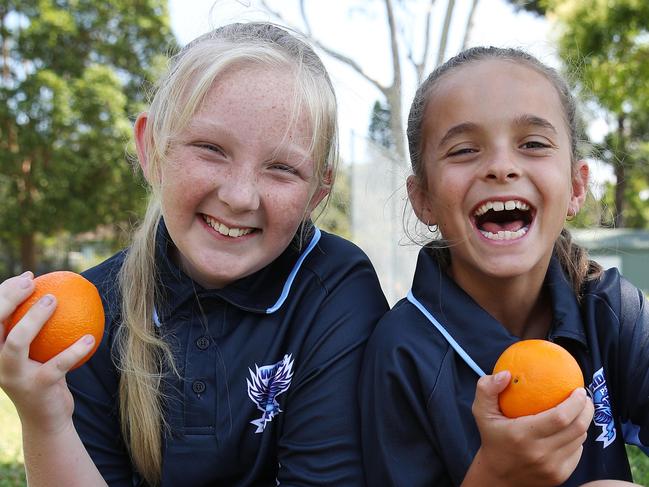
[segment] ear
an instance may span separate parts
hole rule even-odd
[[[311,198],[308,208],[308,214],[310,214],[330,192],[332,179],[332,169],[327,169],[324,176],[321,184],[314,194]]]
[[[583,205],[586,198],[588,188],[589,176],[589,166],[585,160],[578,161],[576,170],[572,178],[572,193],[568,209],[568,216],[573,216],[577,214]]]
[[[436,218],[430,205],[427,193],[420,183],[414,175],[410,175],[407,179],[407,191],[409,200],[418,219],[426,225],[433,225],[437,223]]]
[[[146,180],[151,184],[152,183],[151,178],[149,160],[149,154],[151,149],[151,145],[146,132],[146,128],[148,121],[148,113],[144,112],[138,115],[134,125],[134,136],[138,160],[138,161]]]

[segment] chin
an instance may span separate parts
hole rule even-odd
[[[510,259],[504,259],[489,263],[478,266],[482,273],[492,278],[499,279],[512,279],[529,273],[534,270],[535,266],[532,263],[519,259],[514,260]]]

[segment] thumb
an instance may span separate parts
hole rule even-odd
[[[510,372],[505,370],[493,375],[486,375],[480,378],[477,383],[476,394],[473,406],[473,412],[474,416],[479,417],[490,415],[502,416],[498,403],[498,395],[506,388],[510,381],[511,377]]]

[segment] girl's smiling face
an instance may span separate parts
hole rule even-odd
[[[295,75],[288,70],[258,66],[231,68],[219,77],[186,127],[174,140],[158,174],[147,174],[145,162],[144,171],[148,178],[156,178],[160,192],[165,223],[178,251],[176,257],[179,264],[188,275],[205,287],[218,288],[260,270],[279,256],[289,244],[302,221],[327,193],[314,187],[315,171],[310,151],[311,133],[307,117],[294,111]],[[136,122],[136,137],[141,152],[147,146],[142,139],[146,119]],[[146,153],[140,156],[141,161],[146,161]]]
[[[472,62],[445,74],[432,89],[426,109],[422,131],[422,160],[424,181],[411,177],[408,184],[410,199],[421,222],[438,225],[442,236],[450,244],[451,262],[450,271],[456,281],[490,278],[509,278],[532,272],[544,277],[556,240],[562,229],[567,215],[576,213],[585,197],[588,169],[583,161],[571,163],[571,143],[562,105],[555,87],[543,74],[523,64],[506,60],[491,59]]]

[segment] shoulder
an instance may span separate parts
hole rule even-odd
[[[343,267],[348,268],[357,265],[371,265],[369,258],[359,247],[350,241],[342,237],[329,233],[325,231],[321,231],[321,237],[310,256],[309,263],[310,268],[326,270],[332,268]]]
[[[598,308],[606,308],[615,315],[620,322],[635,322],[642,309],[645,300],[641,291],[620,274],[617,268],[612,268],[603,272],[599,278],[588,283],[583,297],[585,304]]]
[[[126,250],[121,250],[106,260],[99,264],[82,272],[82,275],[96,286],[104,304],[107,316],[107,322],[113,321],[112,319],[119,311],[119,305],[120,297],[118,279],[119,273],[122,267],[126,254]]]
[[[121,250],[101,263],[82,272],[82,275],[89,280],[99,288],[103,289],[112,287],[115,283],[119,272],[126,256],[126,250]]]
[[[355,244],[341,237],[322,231],[320,240],[304,263],[304,268],[317,279],[327,292],[331,292],[337,287],[341,285],[352,287],[359,287],[365,289],[368,293],[376,295],[384,299],[375,270],[367,255]]]
[[[386,366],[390,364],[399,367],[405,366],[424,369],[427,375],[431,373],[436,376],[449,350],[448,343],[415,306],[405,299],[402,299],[387,313],[380,320],[370,338],[366,352],[366,360],[379,362]]]

